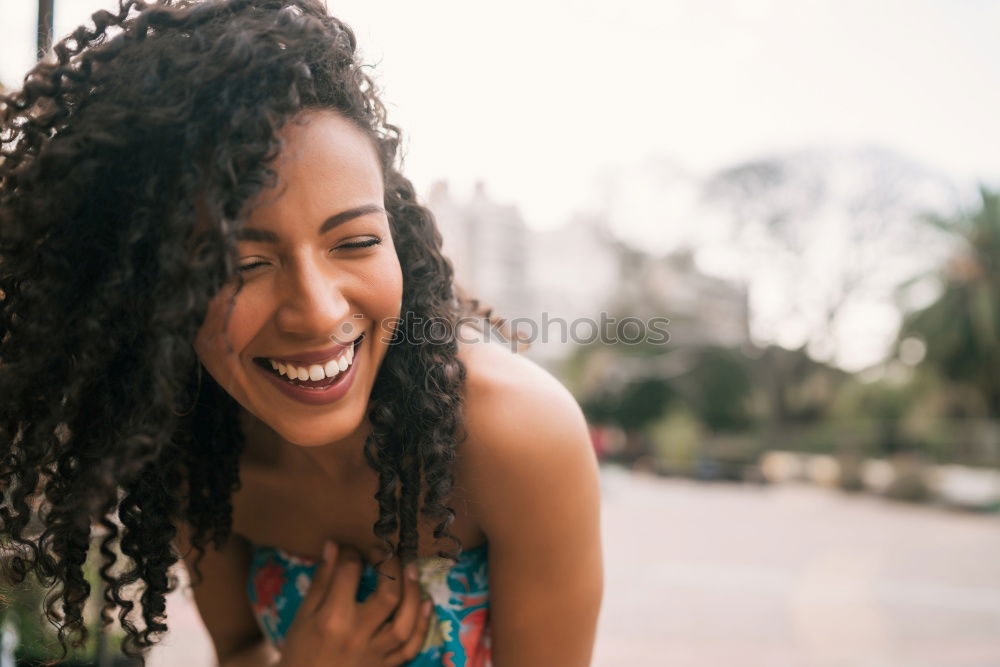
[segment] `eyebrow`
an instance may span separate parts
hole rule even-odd
[[[341,224],[365,215],[385,212],[381,206],[370,204],[346,210],[328,217],[320,226],[317,234],[322,235]],[[273,243],[279,242],[278,236],[273,232],[255,228],[242,228],[236,233],[237,240],[254,242]]]

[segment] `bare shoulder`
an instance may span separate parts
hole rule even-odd
[[[582,412],[569,391],[542,367],[500,345],[486,342],[460,343],[459,358],[466,364],[465,413],[468,438],[459,448],[459,465],[476,520],[489,545],[490,622],[494,661],[499,665],[589,665],[603,589],[603,564],[600,523],[600,488],[597,461]]]
[[[464,417],[469,439],[460,447],[460,465],[471,496],[475,501],[481,525],[488,536],[503,529],[495,523],[507,520],[511,494],[523,493],[523,499],[553,485],[590,487],[596,478],[597,464],[582,411],[571,393],[544,368],[500,343],[480,340],[470,341],[468,336],[460,343],[459,356],[467,368]]]
[[[586,423],[578,404],[570,392],[549,372],[525,356],[515,353],[503,342],[484,340],[481,335],[467,334],[460,340],[458,357],[465,364],[467,373],[464,395],[465,422],[470,434],[481,448],[508,448],[531,447],[532,440],[557,433],[586,434]]]

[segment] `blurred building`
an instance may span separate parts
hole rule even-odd
[[[432,188],[428,200],[444,239],[444,253],[453,261],[459,285],[495,308],[495,312],[512,323],[533,341],[528,353],[540,361],[551,361],[568,354],[575,340],[586,339],[601,317],[669,318],[670,346],[722,345],[739,346],[749,342],[748,303],[746,288],[701,272],[688,251],[656,256],[632,247],[615,238],[601,215],[578,215],[561,227],[547,230],[529,230],[516,207],[492,201],[484,185],[479,183],[468,201],[460,201],[442,181]]]
[[[519,212],[515,206],[496,203],[490,199],[483,183],[478,183],[472,196],[468,201],[460,202],[453,196],[446,182],[438,182],[432,187],[428,200],[442,234],[444,254],[453,262],[457,281],[464,290],[492,306],[497,314],[505,318],[526,316],[531,308],[527,279],[529,260],[527,252],[527,238],[529,233]]]
[[[614,242],[602,217],[578,215],[561,227],[532,233],[530,244],[531,251],[530,280],[532,287],[532,313],[538,325],[539,339],[532,353],[541,360],[560,358],[569,352],[574,342],[593,334],[591,322],[600,320],[602,312],[607,312],[619,278],[618,262],[614,250]]]
[[[746,286],[706,274],[696,266],[692,252],[683,250],[661,256],[653,256],[619,243],[618,247],[620,279],[614,296],[616,312],[641,318],[664,317],[669,319],[670,343],[674,348],[708,345],[739,347],[749,343],[749,301]]]
[[[428,200],[444,239],[443,250],[455,266],[457,280],[464,289],[494,307],[497,314],[507,320],[532,342],[528,354],[541,360],[558,358],[568,351],[569,330],[575,320],[597,319],[601,310],[608,302],[618,280],[617,262],[612,243],[599,218],[581,216],[556,229],[537,231],[528,229],[516,207],[497,203],[490,198],[483,183],[478,184],[471,198],[464,202],[455,197],[446,183],[440,182],[432,187]]]

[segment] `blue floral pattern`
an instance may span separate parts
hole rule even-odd
[[[438,557],[417,558],[420,585],[434,603],[430,627],[419,654],[405,665],[416,667],[488,667],[492,664],[490,643],[487,554],[487,543],[461,553],[454,567],[451,560]],[[309,587],[317,562],[271,546],[255,545],[247,587],[252,609],[266,637],[280,650],[296,612]],[[377,576],[372,565],[365,564],[356,596],[360,603],[375,590]]]

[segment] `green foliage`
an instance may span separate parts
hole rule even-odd
[[[32,573],[17,587],[3,581],[3,594],[8,604],[0,606],[0,628],[5,622],[12,621],[19,637],[18,647],[15,654],[19,661],[41,661],[54,659],[62,655],[54,626],[44,617],[43,606],[45,598],[52,589],[40,582]],[[91,586],[91,594],[83,611],[89,633],[86,641],[81,648],[71,647],[63,664],[96,664],[100,629],[101,581],[98,570],[99,551],[96,539],[91,547],[84,570],[85,577]],[[121,642],[124,636],[118,625],[113,623],[107,631],[107,653],[119,657]]]
[[[685,402],[707,427],[716,431],[733,431],[746,429],[753,422],[747,406],[752,387],[748,360],[739,351],[718,347],[707,347],[699,351],[695,370],[684,379],[683,388]]]
[[[981,187],[979,207],[970,213],[949,218],[928,218],[931,224],[954,235],[961,243],[961,248],[938,274],[943,287],[938,299],[927,307],[906,316],[900,330],[899,339],[918,337],[924,341],[927,349],[924,366],[954,384],[972,387],[983,396],[986,414],[980,416],[1000,419],[1000,335],[1000,270],[1000,194]]]
[[[664,413],[673,395],[673,390],[668,382],[659,378],[643,378],[627,384],[620,397],[617,412],[618,423],[625,429],[640,429],[659,417]]]
[[[839,420],[856,420],[897,421],[904,418],[916,399],[917,388],[912,382],[901,384],[884,381],[865,383],[854,381],[845,384],[831,406],[831,416]]]
[[[603,392],[581,401],[581,406],[587,419],[595,423],[613,423],[627,430],[639,430],[663,414],[673,397],[673,390],[668,382],[659,378],[641,378],[628,382],[619,392]]]
[[[582,410],[587,421],[593,424],[613,424],[617,423],[616,416],[616,398],[611,394],[606,392],[596,395],[587,397],[579,400]]]
[[[566,364],[566,378],[575,387],[586,417],[594,423],[613,423],[625,429],[642,429],[663,416],[672,405],[682,404],[708,428],[721,431],[744,429],[752,423],[749,404],[753,386],[750,361],[737,350],[708,346],[688,351],[690,369],[674,377],[656,369],[672,354],[650,346],[621,346],[580,347]],[[629,372],[628,379],[616,381],[611,372],[622,373],[624,368]],[[587,382],[588,374],[601,376],[603,380]]]
[[[650,426],[650,433],[653,445],[653,454],[657,460],[659,469],[672,474],[692,474],[695,470],[702,444],[704,428],[700,420],[682,405],[673,408]]]
[[[776,424],[818,422],[828,417],[830,405],[839,388],[847,378],[846,373],[809,357],[804,346],[797,349],[788,349],[772,345],[763,349],[750,361],[749,372],[758,402],[758,416],[767,423]]]

